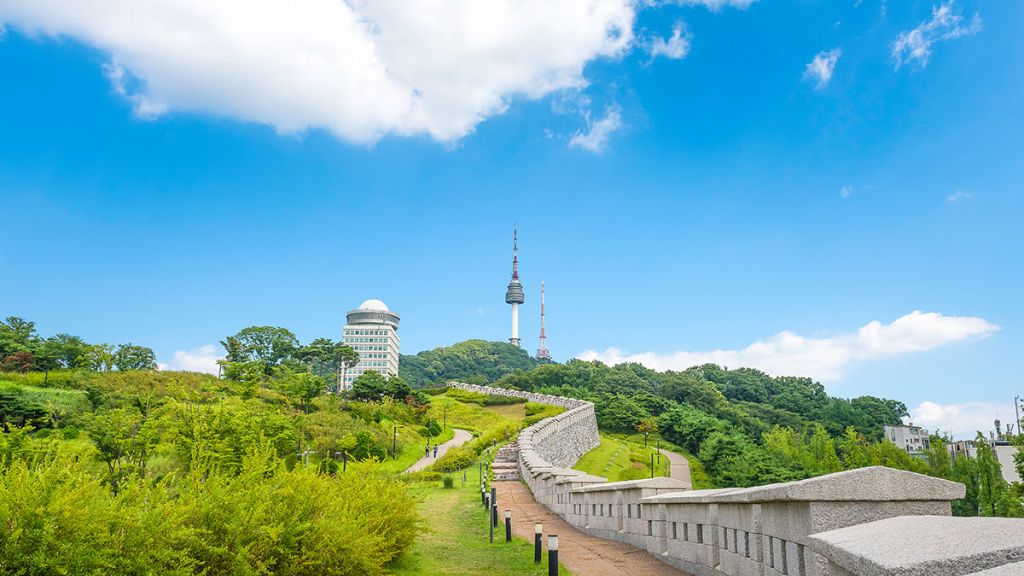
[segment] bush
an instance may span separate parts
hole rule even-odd
[[[484,406],[503,405],[509,405],[527,403],[526,398],[523,398],[511,396],[507,396],[492,394],[487,394],[484,399],[483,404]]]
[[[443,477],[443,488],[450,489],[454,488],[454,478],[448,474]]]
[[[84,459],[76,463],[69,455],[49,453],[32,463],[20,458],[0,469],[0,549],[5,574],[201,574],[377,575],[410,545],[421,525],[411,498],[400,481],[358,464],[346,474],[333,477],[302,468],[287,471],[268,448],[247,457],[240,474],[234,475],[195,466],[174,486],[137,479],[123,482],[116,497],[92,472]]]
[[[474,451],[468,444],[463,446],[449,450],[431,466],[432,469],[439,472],[454,472],[471,466],[475,463],[480,451]]]
[[[73,426],[69,426],[61,429],[61,438],[64,440],[72,440],[77,439],[79,435],[79,429]]]

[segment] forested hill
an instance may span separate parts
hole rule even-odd
[[[400,376],[414,388],[431,386],[453,380],[476,384],[484,384],[491,383],[510,373],[530,370],[542,363],[530,356],[525,350],[503,342],[492,342],[481,340],[468,340],[454,345],[421,352],[414,355],[402,355],[400,362]]]

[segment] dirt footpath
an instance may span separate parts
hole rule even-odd
[[[497,490],[497,500],[500,518],[506,508],[512,511],[513,533],[532,542],[535,522],[543,522],[545,550],[547,545],[545,537],[549,534],[557,534],[559,538],[559,560],[576,576],[688,576],[682,572],[661,562],[649,553],[626,544],[587,535],[576,529],[535,501],[526,486],[518,481],[505,481],[492,484]]]

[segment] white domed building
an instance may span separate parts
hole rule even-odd
[[[400,340],[397,334],[400,318],[398,314],[390,310],[380,299],[370,299],[365,301],[356,309],[348,312],[346,325],[343,330],[343,342],[359,352],[359,363],[342,374],[342,390],[350,390],[352,381],[365,372],[374,370],[385,376],[397,376],[399,368]]]

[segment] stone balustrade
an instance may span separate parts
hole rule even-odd
[[[566,411],[525,428],[518,438],[520,475],[538,501],[580,530],[599,537],[625,542],[647,551],[664,562],[696,576],[936,576],[1024,574],[1024,519],[952,518],[950,500],[964,497],[965,487],[959,483],[884,467],[868,467],[792,482],[747,488],[690,490],[684,482],[668,478],[613,482],[569,468],[585,453],[599,444],[594,406],[590,402],[490,387],[450,384],[455,387],[482,393],[514,396],[566,407]]]

